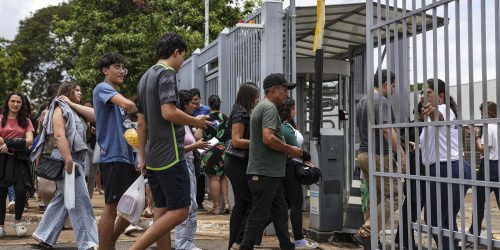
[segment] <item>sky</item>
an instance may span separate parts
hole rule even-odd
[[[57,5],[65,0],[20,0],[16,1],[8,0],[0,0],[0,36],[10,40],[14,38],[17,32],[20,21],[28,17],[38,9],[52,5]],[[472,11],[473,15],[473,30],[473,69],[474,81],[481,80],[481,68],[482,66],[481,57],[480,15],[479,1],[473,1]],[[461,23],[460,27],[461,37],[461,72],[462,82],[468,82],[469,76],[468,57],[467,53],[468,49],[468,34],[466,10],[467,1],[461,1]],[[450,24],[449,29],[450,37],[449,41],[450,57],[450,83],[453,84],[457,82],[456,65],[456,56],[455,22],[454,1],[449,5],[449,12]],[[495,51],[494,44],[494,25],[486,25],[487,56],[486,57],[487,79],[492,79],[496,78],[495,70],[495,53],[490,52]],[[437,38],[438,52],[437,58],[438,66],[438,76],[444,79],[444,28],[438,29],[438,40]],[[417,49],[416,68],[418,76],[418,81],[423,81],[423,68],[422,37],[420,34],[417,38]],[[427,32],[427,68],[428,76],[431,76],[433,71],[432,32]],[[494,15],[494,11],[493,4],[495,0],[485,0],[486,6],[486,18],[493,21]],[[332,4],[355,3],[366,2],[358,0],[325,0],[326,5]],[[317,0],[296,0],[296,5],[303,6],[312,5],[316,5]],[[443,16],[444,8],[440,7],[437,12],[439,16]],[[410,53],[410,67],[413,68],[413,63],[412,53]],[[284,7],[289,6],[290,0],[284,0]],[[400,7],[403,0],[397,0]],[[410,42],[410,49],[413,49],[414,45]],[[375,65],[379,65],[375,60]],[[413,75],[412,70],[409,75]],[[390,0],[391,3],[395,0]]]

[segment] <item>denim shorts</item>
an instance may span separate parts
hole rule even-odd
[[[191,202],[190,199],[190,182],[188,170],[185,161],[182,161],[167,169],[156,171],[147,169],[147,176],[149,185],[152,192],[156,208],[166,208],[169,210],[176,210],[182,208],[189,207]]]

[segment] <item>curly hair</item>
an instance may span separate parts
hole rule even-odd
[[[285,121],[289,123],[294,127],[296,127],[296,126],[291,116],[291,110],[295,105],[295,101],[293,98],[289,97],[286,97],[283,102],[279,105],[277,107],[280,118],[282,122],[286,122]]]
[[[28,119],[29,115],[27,112],[26,104],[24,103],[26,99],[22,94],[16,93],[11,93],[5,101],[2,116],[3,118],[1,122],[1,127],[4,128],[6,124],[8,115],[9,113],[9,109],[8,105],[11,98],[11,97],[15,95],[21,97],[22,102],[22,106],[17,114],[17,118],[18,124],[21,128],[26,128],[28,125]]]
[[[194,96],[192,92],[189,90],[181,90],[178,92],[179,98],[179,107],[182,111],[186,111],[186,107],[192,100]]]

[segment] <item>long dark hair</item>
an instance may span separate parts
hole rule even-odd
[[[220,106],[221,102],[220,97],[216,95],[210,95],[208,99],[208,104],[210,108],[210,110],[220,110]]]
[[[280,118],[282,122],[288,122],[292,127],[296,128],[296,125],[294,121],[291,116],[291,110],[295,105],[295,101],[294,99],[290,97],[286,97],[283,102],[279,105],[277,107]]]
[[[16,95],[20,97],[21,97],[22,103],[21,107],[18,113],[16,118],[18,122],[18,125],[22,128],[26,128],[28,125],[28,117],[26,105],[25,100],[26,99],[22,94],[16,93],[11,93],[5,101],[2,115],[1,128],[5,127],[7,120],[9,112],[9,110],[8,103],[12,96]]]
[[[497,106],[495,102],[488,101],[487,104],[487,113],[488,117],[486,118],[497,118]],[[484,109],[483,108],[483,102],[479,107],[482,115]]]
[[[189,102],[191,102],[194,96],[192,92],[189,90],[181,90],[178,92],[179,98],[179,107],[182,111],[186,111],[186,107]]]
[[[243,108],[249,113],[250,113],[254,102],[256,97],[260,94],[260,91],[258,87],[255,83],[251,82],[245,82],[245,83],[241,85],[238,91],[235,103],[233,106],[233,108],[239,107]]]
[[[440,79],[437,79],[438,84],[438,88],[437,95],[441,94],[442,92],[445,96],[446,94],[446,83]],[[457,106],[457,105],[453,97],[450,94],[450,108],[453,112],[458,119]],[[435,93],[436,92],[434,89],[434,79],[432,78],[430,79],[428,79],[427,82],[428,88],[432,89]]]

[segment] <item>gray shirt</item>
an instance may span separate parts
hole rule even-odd
[[[264,99],[254,108],[251,114],[250,129],[250,136],[249,159],[247,174],[252,175],[259,175],[271,177],[284,177],[285,175],[286,160],[287,154],[282,152],[276,151],[272,149],[263,143],[263,128],[269,128],[275,131],[275,136],[285,144],[285,140],[282,129],[281,122],[276,106],[271,102],[266,99]]]
[[[360,141],[361,141],[359,149],[360,152],[368,152],[368,95],[364,95],[358,103],[356,109],[356,121],[359,133]],[[391,107],[389,100],[383,96],[378,93],[373,93],[373,107],[375,124],[380,124],[387,123],[393,121]],[[379,135],[382,129],[375,129],[374,139],[375,141],[375,154],[380,154],[380,142]],[[382,133],[383,147],[383,154],[388,156],[389,152],[388,144]],[[379,109],[381,109],[381,115]]]
[[[173,122],[165,120],[162,116],[161,109],[161,105],[169,103],[178,103],[178,95],[176,83],[176,72],[171,68],[166,67],[162,65],[154,65],[147,70],[142,77],[137,87],[138,99],[138,109],[145,117],[148,131],[146,149],[146,168],[150,170],[161,170],[168,169],[184,159],[184,139],[185,131],[184,126],[175,124]]]

